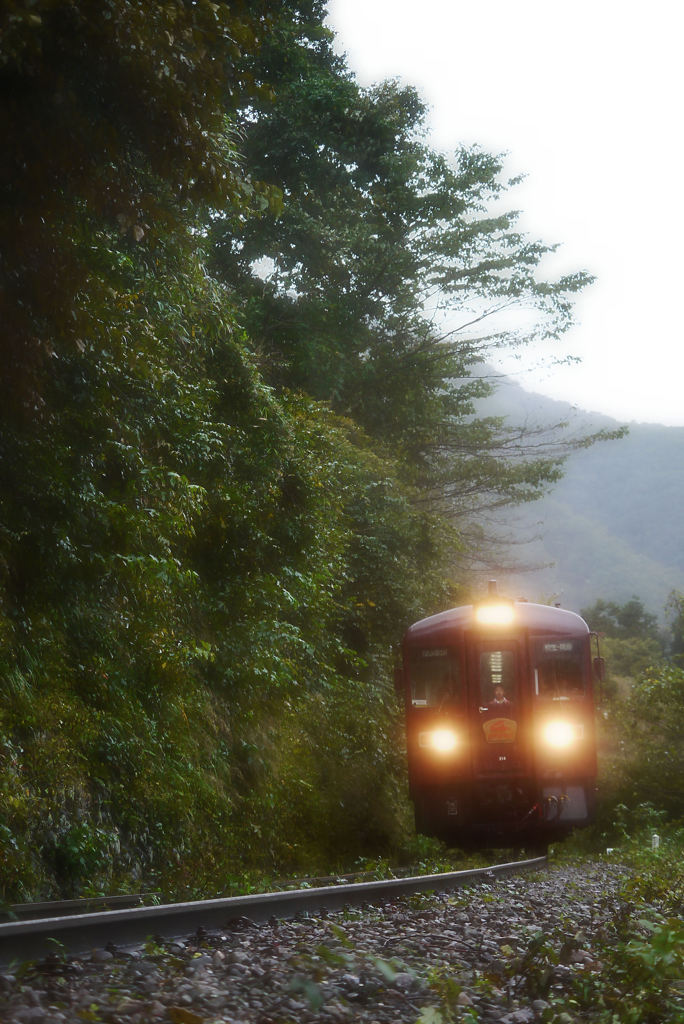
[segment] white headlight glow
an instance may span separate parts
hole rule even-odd
[[[564,720],[553,720],[544,725],[542,735],[547,746],[557,749],[565,749],[575,744],[578,738],[578,727],[572,723]]]
[[[458,736],[452,729],[445,727],[441,727],[428,732],[421,733],[419,737],[419,743],[422,748],[426,747],[440,754],[446,754],[455,750],[458,745]]]
[[[446,728],[440,728],[433,731],[431,735],[431,745],[434,750],[441,753],[448,753],[455,749],[457,745],[457,736],[453,730]]]

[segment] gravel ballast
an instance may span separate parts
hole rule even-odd
[[[458,1020],[522,1024],[548,1018],[549,1002],[533,990],[526,979],[529,972],[541,969],[542,957],[534,958],[542,942],[556,951],[552,973],[539,983],[550,998],[558,999],[572,976],[602,972],[599,951],[616,938],[627,913],[619,891],[627,870],[611,863],[552,866],[534,874],[501,878],[455,892],[403,898],[384,905],[257,925],[240,918],[224,929],[157,945],[153,940],[133,950],[96,950],[89,956],[63,960],[59,955],[37,964],[16,965],[0,975],[0,1020],[5,1024],[65,1024],[81,1020],[89,1021],[173,1024],[327,1022],[358,1021],[389,1024]]]

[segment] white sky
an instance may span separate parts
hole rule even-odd
[[[504,367],[523,386],[620,419],[684,425],[684,331],[681,304],[684,238],[683,6],[676,0],[633,3],[628,0],[342,0],[329,0],[329,24],[338,35],[337,46],[363,86],[392,76],[416,86],[430,107],[431,144],[446,153],[461,143],[478,143],[491,152],[508,152],[507,172],[528,174],[524,185],[510,193],[510,207],[525,211],[521,224],[536,238],[563,243],[553,271],[589,270],[598,280],[577,303],[577,326],[561,340],[562,352],[582,357],[581,366],[554,369],[509,362]]]

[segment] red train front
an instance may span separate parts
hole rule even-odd
[[[590,629],[581,617],[564,609],[499,598],[491,584],[489,597],[479,604],[459,607],[417,622],[408,629],[403,642],[410,794],[414,803],[417,831],[460,845],[507,845],[540,846],[590,822],[594,806],[596,763]]]

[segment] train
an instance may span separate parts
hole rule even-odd
[[[500,597],[495,580],[490,582],[487,596],[473,604],[457,607],[415,622],[405,633],[399,683],[404,690],[409,786],[417,832],[444,840],[448,845],[469,848],[517,847],[535,853],[591,822],[595,810],[597,773],[594,682],[605,676],[605,663],[598,648],[598,637],[577,613],[558,607]]]

